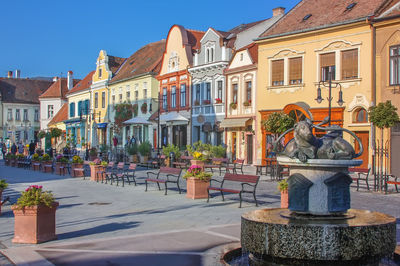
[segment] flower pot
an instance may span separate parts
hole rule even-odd
[[[288,194],[289,195],[287,190],[283,191],[281,191],[281,208],[288,208],[289,206],[289,198]]]
[[[74,177],[83,177],[84,173],[83,173],[80,171],[74,171],[75,168],[80,169],[84,168],[83,167],[83,163],[73,163],[71,167],[71,176]]]
[[[52,161],[42,161],[41,163],[42,171],[46,173],[50,173],[52,170],[51,168],[47,167],[45,167],[45,165],[49,165],[52,164]]]
[[[6,166],[10,165],[10,160],[9,159],[5,159],[5,164]]]
[[[204,172],[204,168],[205,162],[201,160],[197,160],[193,159],[192,161],[191,159],[191,165],[197,165],[202,167],[202,168]]]
[[[43,205],[27,207],[20,209],[15,205],[11,207],[13,211],[15,217],[14,228],[14,237],[12,240],[13,243],[18,243],[35,244],[44,242],[56,239],[57,237],[55,233],[56,229],[55,218],[56,210],[59,204],[58,202],[54,202],[52,208]]]
[[[64,173],[65,173],[66,169],[65,170],[66,164],[67,163],[57,162],[56,163],[56,173],[60,175]],[[64,167],[64,169],[62,168],[60,167]]]
[[[104,166],[100,165],[90,165],[90,174],[91,172],[90,180],[93,181],[100,181],[97,179],[101,177],[98,177],[97,173],[103,171],[104,171]]]
[[[166,158],[164,161],[164,163],[166,167],[170,167],[170,159],[171,158],[167,157]]]
[[[145,164],[146,163],[148,162],[148,156],[140,156],[140,162]]]
[[[138,156],[136,155],[132,155],[132,162],[136,163],[140,160],[138,160]]]
[[[193,177],[188,177],[187,180],[187,192],[186,197],[192,199],[203,199],[208,197],[207,189],[209,185],[209,181],[203,180],[198,179]]]
[[[38,161],[34,161],[33,160],[32,165],[34,171],[39,171],[40,169],[40,163]]]

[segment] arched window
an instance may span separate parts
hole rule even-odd
[[[353,123],[368,123],[368,112],[363,108],[359,108],[355,110],[353,114]]]
[[[209,61],[213,62],[214,60],[214,48],[211,48],[211,60]]]
[[[206,49],[206,61],[207,63],[210,62],[210,49]]]

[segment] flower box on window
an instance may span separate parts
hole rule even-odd
[[[245,100],[247,101],[243,102],[243,104],[246,108],[247,107],[251,106],[251,100]]]
[[[216,104],[221,104],[222,103],[222,99],[218,98],[215,99]]]
[[[211,103],[211,101],[206,99],[207,100],[203,100],[203,104],[207,105]]]
[[[233,102],[231,103],[230,104],[230,108],[234,110],[238,109],[237,108],[237,103]]]
[[[197,100],[195,100],[194,103],[195,106],[199,106],[200,104],[201,103]]]

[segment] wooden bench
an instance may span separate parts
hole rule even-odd
[[[357,192],[359,189],[359,181],[361,180],[366,182],[367,188],[369,190],[370,190],[369,187],[368,179],[371,168],[348,168],[349,173],[353,173],[357,174],[357,177],[353,177],[352,180],[357,182]]]
[[[119,180],[122,179],[121,181],[124,183],[123,172],[124,172],[125,164],[124,162],[119,162],[117,165],[116,169],[106,176],[106,177],[108,177],[108,180],[112,181],[109,183],[112,185],[115,180],[117,183],[117,187],[119,184]],[[106,179],[106,184],[107,182],[107,178]],[[124,184],[123,185],[124,187]]]
[[[231,167],[228,163],[226,167],[226,172],[229,172],[231,169],[234,174],[237,174],[237,170],[241,170],[241,173],[244,174],[243,172],[243,168],[244,160],[242,159],[237,159],[233,161],[233,165]]]
[[[165,195],[167,195],[167,183],[176,183],[179,191],[179,194],[181,194],[181,190],[179,186],[179,179],[181,175],[183,169],[166,167],[161,167],[159,171],[157,173],[151,172],[147,172],[147,178],[145,181],[146,186],[146,190],[147,192],[148,182],[153,182],[157,183],[159,190],[161,190],[160,186],[160,182],[165,184]],[[153,178],[150,178],[150,175],[154,175],[157,177]]]
[[[228,163],[228,159],[226,158],[212,158],[212,160],[211,164],[205,164],[204,167],[205,171],[207,169],[211,169],[212,174],[213,173],[213,169],[219,169],[220,175],[222,175],[222,167],[226,167],[226,166]]]
[[[400,181],[398,181],[398,177],[394,175],[390,174],[388,174],[387,176],[386,174],[385,181],[385,193],[387,193],[388,184],[396,185],[395,186],[395,188],[397,193],[399,192],[398,189],[398,185],[400,185]],[[390,178],[391,178],[395,179],[391,181]]]
[[[153,168],[158,168],[162,165],[166,158],[166,156],[162,154],[162,155],[158,156],[160,157],[154,158],[148,161],[147,166],[148,169],[150,165]]]
[[[124,163],[119,163],[117,166],[117,172],[113,173],[113,180],[114,178],[117,182],[117,187],[120,179],[122,181],[122,185],[124,188],[125,178],[129,185],[130,185],[131,182],[135,182],[134,183],[136,187],[135,173],[136,167],[137,166],[135,163],[131,163],[128,168],[129,169],[124,170]],[[131,180],[132,177],[132,181]]]
[[[239,208],[241,208],[242,202],[242,193],[252,193],[257,207],[258,203],[256,197],[256,188],[259,181],[259,176],[255,175],[248,175],[229,173],[225,173],[222,181],[214,179],[210,179],[210,186],[207,188],[208,196],[207,202],[209,202],[210,196],[210,190],[220,191],[223,200],[224,202],[224,192],[230,193],[234,193],[239,194],[240,202]],[[229,188],[224,187],[226,181],[239,182],[241,186],[241,190],[237,189]],[[220,187],[212,186],[212,182],[220,183]]]
[[[194,159],[193,158],[192,156],[181,156],[179,161],[177,162],[173,162],[173,165],[177,168],[186,169],[188,168],[190,164],[190,160]]]

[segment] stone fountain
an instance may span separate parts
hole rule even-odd
[[[320,125],[314,125],[309,121],[301,121],[296,124],[294,128],[284,133],[277,141],[290,131],[294,130],[294,138],[280,152],[277,158],[280,165],[290,165],[290,175],[288,179],[289,203],[289,209],[267,209],[257,210],[242,215],[241,236],[242,252],[249,254],[249,263],[253,265],[379,265],[380,258],[393,254],[396,246],[396,218],[382,213],[363,210],[350,209],[350,185],[353,181],[348,174],[348,167],[360,166],[363,161],[355,159],[362,154],[362,144],[353,132],[336,126],[324,127]],[[355,154],[353,147],[346,141],[342,137],[344,131],[350,134],[358,141],[361,148],[359,153]],[[313,127],[328,132],[323,138],[316,138],[312,132]]]

